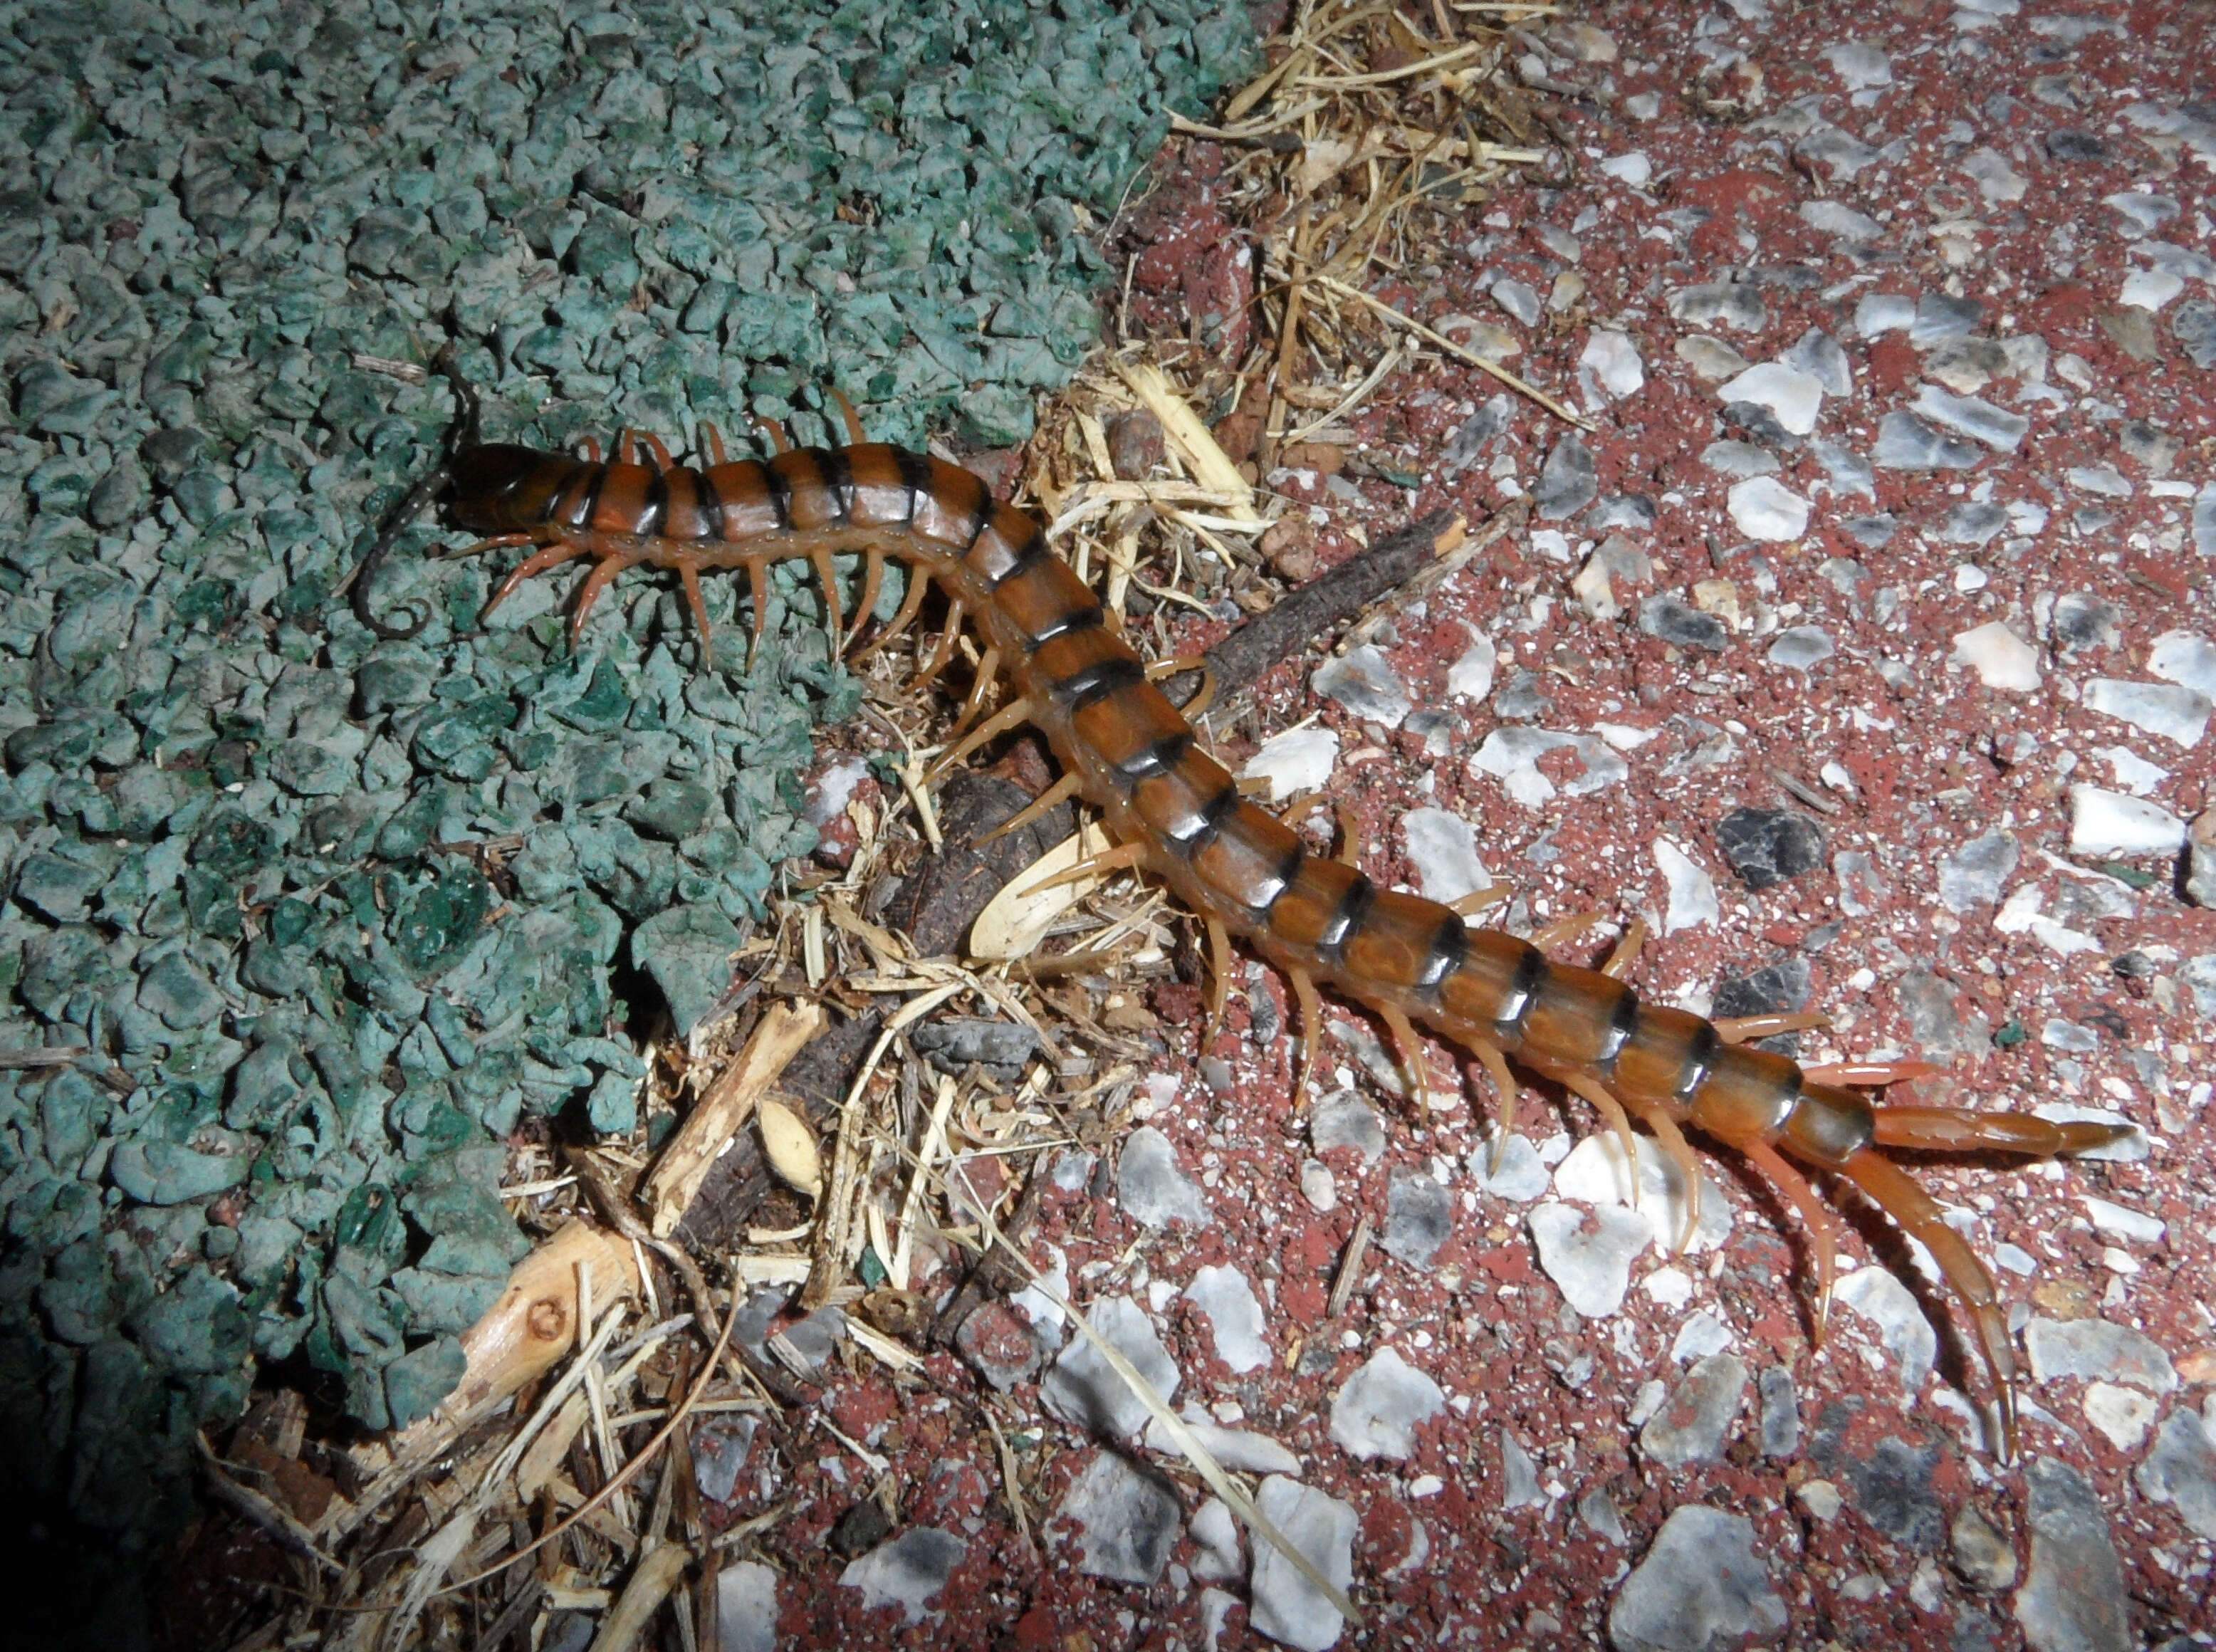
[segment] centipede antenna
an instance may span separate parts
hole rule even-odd
[[[455,346],[449,340],[434,357],[433,367],[448,379],[458,404],[459,416],[448,428],[444,458],[412,486],[385,521],[371,546],[344,584],[354,617],[372,632],[387,640],[403,640],[419,634],[428,623],[434,612],[428,601],[409,622],[399,626],[379,619],[370,609],[370,589],[376,574],[397,542],[452,479],[451,463],[455,453],[481,442],[481,401],[474,386],[461,371]]]
[[[846,395],[835,385],[828,387],[828,393],[840,410],[850,446],[863,446],[866,439],[858,411]]]

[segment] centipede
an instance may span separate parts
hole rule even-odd
[[[1350,836],[1332,854],[1244,795],[1092,589],[1052,547],[1043,525],[955,463],[865,439],[843,397],[847,445],[796,447],[773,426],[768,457],[732,459],[714,427],[700,427],[701,465],[679,464],[656,437],[620,431],[612,449],[559,453],[481,439],[477,399],[447,353],[440,360],[462,409],[445,461],[424,478],[366,556],[351,589],[354,613],[381,637],[413,636],[428,615],[397,626],[374,613],[371,579],[406,522],[441,495],[449,527],[481,536],[468,552],[526,551],[484,607],[486,617],[536,575],[580,558],[591,564],[570,605],[572,644],[611,583],[634,566],[674,571],[705,649],[712,638],[700,582],[708,571],[743,570],[751,586],[754,644],[764,633],[773,564],[804,558],[820,581],[834,647],[853,646],[877,605],[889,562],[903,564],[908,581],[897,612],[867,644],[874,650],[913,625],[931,588],[946,601],[945,631],[921,674],[936,677],[965,624],[978,651],[962,723],[940,767],[1027,724],[1046,740],[1062,773],[1004,832],[1074,797],[1096,810],[1111,845],[1066,877],[1127,870],[1160,882],[1197,916],[1206,934],[1219,1022],[1236,941],[1282,972],[1303,1017],[1302,1096],[1320,1036],[1323,989],[1363,1008],[1388,1029],[1425,1100],[1420,1026],[1475,1058],[1497,1093],[1495,1141],[1505,1139],[1525,1077],[1550,1081],[1589,1103],[1628,1149],[1636,1123],[1698,1189],[1693,1135],[1733,1155],[1800,1217],[1811,1255],[1813,1331],[1820,1341],[1832,1291],[1841,1225],[1835,1189],[1850,1187],[1928,1252],[1969,1327],[1993,1390],[2001,1459],[2018,1451],[2017,1365],[1994,1277],[1897,1155],[1927,1151],[2066,1157],[2119,1140],[2128,1126],[1874,1099],[1888,1085],[1930,1070],[1915,1063],[1805,1066],[1752,1040],[1817,1019],[1764,1015],[1720,1020],[1643,1000],[1627,979],[1644,931],[1635,921],[1599,968],[1549,958],[1548,932],[1529,940],[1474,922],[1479,914],[1381,885],[1353,863]],[[863,558],[853,634],[841,613],[834,557]]]

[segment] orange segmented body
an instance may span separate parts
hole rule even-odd
[[[2114,1140],[2117,1127],[1944,1108],[1884,1106],[1739,1040],[1776,1022],[1715,1023],[1678,1009],[1647,1005],[1620,977],[1628,947],[1602,971],[1565,965],[1505,932],[1475,928],[1449,906],[1380,887],[1355,866],[1314,853],[1288,824],[1246,799],[1035,521],[958,466],[883,444],[783,451],[766,461],[728,460],[711,431],[707,466],[672,465],[659,442],[620,438],[611,461],[500,445],[464,446],[451,460],[451,520],[496,546],[534,546],[487,609],[536,572],[578,556],[594,559],[575,605],[577,627],[612,576],[637,563],[677,570],[705,638],[699,571],[743,567],[753,583],[759,638],[767,564],[803,556],[828,580],[834,552],[865,555],[861,614],[873,608],[886,557],[908,564],[914,578],[893,631],[910,622],[926,583],[936,583],[985,644],[981,676],[1005,671],[1014,700],[994,724],[1034,724],[1120,845],[1113,861],[1156,876],[1210,924],[1221,1001],[1224,934],[1237,936],[1289,976],[1306,1012],[1312,1060],[1317,983],[1378,1013],[1421,1074],[1412,1022],[1480,1057],[1513,1108],[1510,1060],[1591,1100],[1620,1133],[1637,1119],[1690,1173],[1684,1126],[1744,1155],[1808,1224],[1822,1304],[1831,1279],[1837,1223],[1801,1170],[1843,1177],[1929,1248],[1969,1316],[1998,1394],[2003,1454],[2013,1452],[2015,1359],[1991,1275],[1930,1197],[1881,1148],[2071,1154]],[[1859,1081],[1882,1082],[1887,1069],[1862,1068]]]

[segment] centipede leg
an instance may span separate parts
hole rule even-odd
[[[1518,1105],[1520,1088],[1508,1067],[1503,1051],[1496,1045],[1484,1040],[1471,1040],[1469,1045],[1484,1066],[1497,1091],[1498,1105],[1493,1148],[1488,1164],[1488,1175],[1498,1172],[1506,1141],[1513,1128]]]
[[[767,558],[750,558],[746,563],[753,607],[753,615],[747,668],[749,674],[753,673],[766,632],[769,602],[769,583],[767,572]]]
[[[753,421],[755,428],[768,440],[775,454],[782,454],[792,450],[792,444],[784,425],[779,422],[757,418]]]
[[[836,385],[829,386],[829,394],[840,409],[849,446],[862,446],[866,440],[859,416],[853,404]]]
[[[1042,881],[1025,885],[1026,894],[1037,894],[1142,866],[1145,856],[1145,844],[1136,841],[1104,850]]]
[[[485,539],[456,550],[434,552],[439,560],[459,559],[492,551],[508,549],[539,543],[530,533],[514,533]]]
[[[727,454],[723,439],[717,426],[711,422],[702,421],[699,427],[699,435],[711,465],[719,466],[727,463]]]
[[[619,574],[643,558],[635,555],[615,555],[604,558],[589,573],[579,591],[570,627],[572,648],[581,645],[582,632],[591,611],[601,594]]]
[[[830,646],[835,654],[839,648],[844,628],[844,620],[838,589],[833,554],[827,550],[813,552],[809,560],[818,578],[822,592],[826,614],[826,629]]]
[[[674,462],[666,446],[658,436],[649,432],[640,432],[634,436],[634,452],[642,449],[650,456],[656,469],[665,473],[673,468]]]
[[[1683,1180],[1687,1189],[1685,1224],[1674,1247],[1682,1254],[1689,1249],[1697,1231],[1704,1184],[1698,1159],[1674,1119],[1661,1108],[1628,1105],[1597,1081],[1582,1074],[1564,1075],[1564,1084],[1602,1110],[1617,1127],[1618,1137],[1630,1161],[1634,1205],[1638,1202],[1640,1180],[1635,1143],[1629,1134],[1627,1112],[1634,1109],[1653,1132],[1658,1144]]]
[[[1552,952],[1598,925],[1610,922],[1605,914],[1589,912],[1563,917],[1551,922],[1533,932],[1530,938],[1530,944],[1542,952]]]
[[[997,677],[1000,661],[1000,651],[995,648],[988,648],[981,658],[969,693],[955,725],[957,730],[965,727],[980,713]]]
[[[1294,1098],[1295,1107],[1304,1106],[1310,1094],[1314,1071],[1320,1057],[1324,1024],[1320,998],[1313,978],[1302,971],[1292,970],[1287,972],[1300,1013],[1302,1032],[1302,1052]]]
[[[588,465],[597,466],[601,464],[605,456],[604,452],[598,440],[589,435],[578,438],[582,456]]]
[[[911,625],[919,613],[929,584],[929,579],[920,570],[912,567],[908,570],[908,586],[900,607],[890,623],[853,656],[853,662],[858,663],[885,647]]]
[[[1149,681],[1157,681],[1197,671],[1202,678],[1199,687],[1179,708],[1181,715],[1189,722],[1197,719],[1213,702],[1217,687],[1216,675],[1204,656],[1191,655],[1154,663],[1146,669]]]
[[[1451,911],[1465,918],[1474,916],[1509,899],[1510,892],[1507,885],[1500,882],[1474,891],[1445,903]]]
[[[1572,1071],[1559,1076],[1565,1086],[1592,1104],[1601,1114],[1619,1143],[1629,1168],[1632,1205],[1638,1209],[1642,1204],[1642,1179],[1640,1174],[1635,1138],[1631,1130],[1629,1118],[1622,1102],[1597,1082]],[[1697,1163],[1692,1165],[1693,1187],[1698,1190]],[[1680,1134],[1677,1144],[1685,1145]],[[1697,1199],[1697,1191],[1691,1197]]]
[[[1626,929],[1601,969],[1601,973],[1618,980],[1628,979],[1633,963],[1648,935],[1648,928],[1644,919],[1634,919]]]
[[[1228,933],[1222,920],[1210,915],[1204,921],[1209,944],[1211,979],[1210,1017],[1201,1041],[1203,1051],[1210,1048],[1223,1029],[1231,983],[1232,956]]]
[[[2016,1367],[2005,1316],[1998,1303],[1991,1278],[1967,1241],[1945,1223],[1939,1205],[1911,1175],[1873,1149],[1862,1148],[1849,1155],[1837,1168],[1909,1235],[1927,1248],[1975,1326],[1983,1357],[1995,1384],[2002,1436],[1999,1454],[2004,1462],[2013,1461],[2017,1449]]]
[[[1021,829],[1079,793],[1081,783],[1078,776],[1070,774],[1062,777],[1019,812],[976,840],[981,846]]]
[[[915,686],[920,688],[928,686],[951,660],[960,629],[960,622],[964,611],[963,603],[957,599],[951,603],[945,628],[937,648],[918,675]]]
[[[1429,1069],[1420,1038],[1405,1014],[1391,1005],[1381,1006],[1377,1012],[1395,1040],[1406,1078],[1409,1081],[1419,1116],[1428,1119],[1433,1111]]]
[[[928,784],[978,748],[1028,720],[1033,709],[1029,699],[1012,702],[965,735],[937,758],[925,777]]]
[[[1819,1012],[1777,1012],[1740,1017],[1717,1018],[1712,1023],[1720,1037],[1729,1045],[1787,1032],[1829,1027],[1831,1018]]]
[[[699,578],[698,563],[692,558],[679,560],[678,567],[685,594],[700,636],[703,663],[712,662],[712,627],[706,611]]]
[[[585,553],[587,547],[582,545],[557,541],[545,547],[520,564],[512,571],[480,612],[479,620],[481,626],[525,582],[539,573]]]
[[[841,651],[853,644],[877,605],[883,576],[885,559],[881,552],[871,548],[865,557],[864,576],[853,629],[844,640]]]
[[[1803,1176],[1783,1156],[1766,1143],[1757,1138],[1737,1143],[1739,1151],[1795,1209],[1808,1233],[1815,1273],[1816,1292],[1813,1318],[1813,1342],[1821,1347],[1827,1334],[1829,1313],[1835,1287],[1838,1220]]]

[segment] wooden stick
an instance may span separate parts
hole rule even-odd
[[[650,1232],[657,1239],[668,1238],[681,1223],[712,1166],[794,1057],[822,1029],[822,1014],[814,1003],[771,1006],[741,1051],[673,1135],[641,1190]]]

